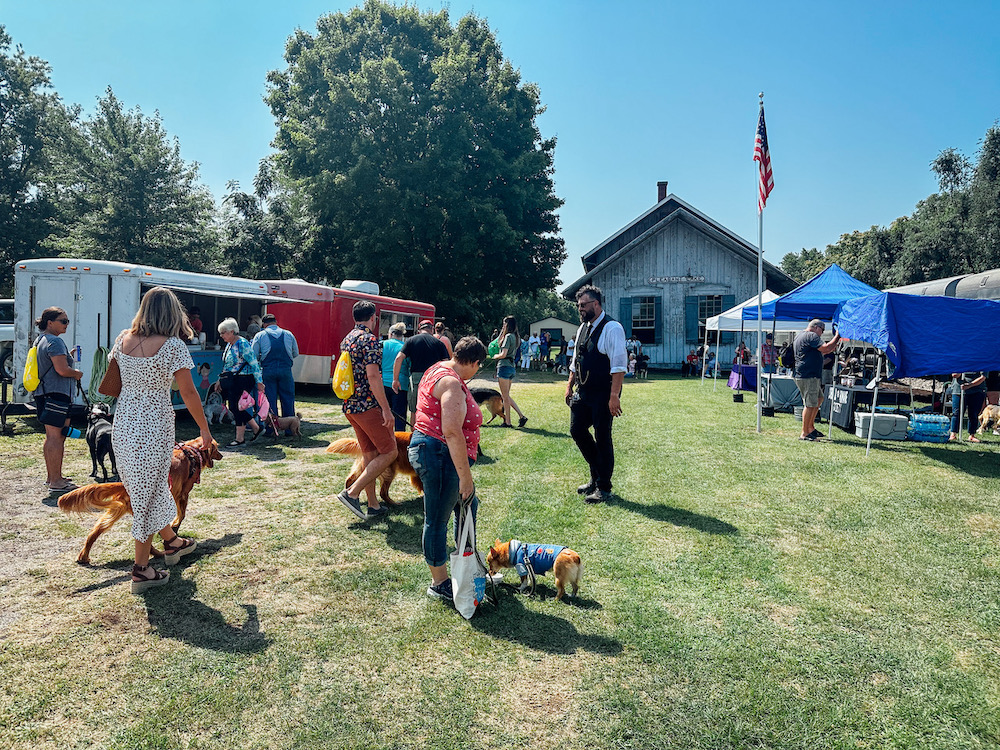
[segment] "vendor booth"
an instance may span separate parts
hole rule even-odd
[[[834,318],[844,338],[868,342],[885,353],[887,368],[873,383],[873,399],[876,405],[882,403],[879,382],[882,378],[891,379],[932,376],[954,372],[974,372],[1000,369],[1000,339],[990,334],[1000,326],[1000,302],[946,297],[907,295],[887,291],[843,302],[838,308]]]

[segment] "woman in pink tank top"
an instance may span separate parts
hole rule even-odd
[[[423,374],[417,396],[417,414],[408,452],[410,461],[422,481],[424,489],[424,518],[422,541],[424,556],[432,577],[427,594],[437,598],[452,599],[451,583],[447,570],[447,529],[449,517],[454,514],[458,525],[459,502],[473,498],[472,511],[475,518],[478,503],[474,496],[474,484],[470,468],[478,455],[479,428],[482,423],[482,414],[465,383],[477,373],[481,363],[487,359],[487,349],[477,337],[468,336],[456,343],[451,359],[435,364]]]

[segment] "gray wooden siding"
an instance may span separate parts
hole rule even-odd
[[[653,366],[679,368],[681,361],[696,344],[686,342],[684,300],[687,295],[733,294],[738,304],[757,292],[757,266],[736,255],[733,251],[696,228],[682,218],[677,218],[609,267],[596,274],[593,282],[603,290],[605,297],[604,308],[613,316],[617,315],[622,296],[642,296],[658,293],[663,298],[663,345],[643,347]],[[667,283],[650,285],[650,277],[689,276],[704,276],[704,283]],[[720,363],[729,363],[734,355],[735,345],[722,346]]]

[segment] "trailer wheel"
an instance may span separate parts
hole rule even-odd
[[[6,351],[0,358],[0,377],[13,382],[15,375],[13,351]]]

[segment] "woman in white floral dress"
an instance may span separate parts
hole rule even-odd
[[[149,565],[150,548],[153,535],[158,531],[164,544],[165,560],[169,566],[194,550],[197,542],[177,536],[170,525],[176,513],[176,507],[169,489],[168,477],[175,439],[174,414],[170,396],[171,381],[175,379],[186,407],[200,428],[202,448],[211,448],[212,436],[190,372],[194,362],[180,336],[192,336],[183,307],[172,291],[158,286],[146,293],[129,330],[122,332],[108,357],[117,360],[121,373],[122,387],[115,413],[112,440],[120,476],[129,495],[133,510],[132,534],[135,540],[135,561],[131,576],[133,594],[167,583],[170,571],[160,571]]]

